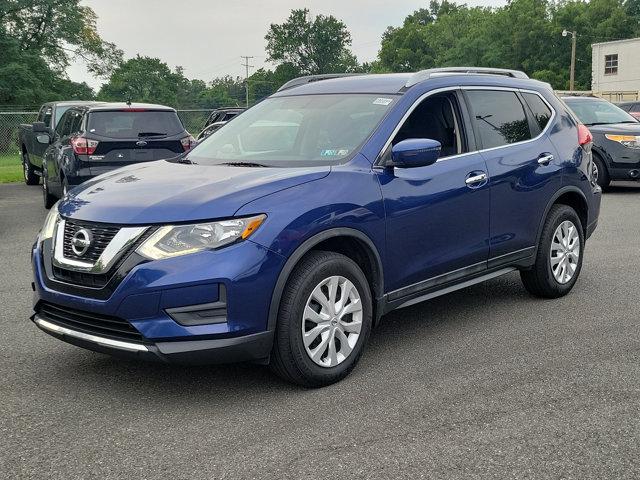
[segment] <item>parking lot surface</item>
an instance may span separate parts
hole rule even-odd
[[[42,333],[28,320],[31,310],[29,249],[45,215],[39,188],[20,185],[0,185],[0,329],[0,470],[4,478],[546,478],[638,478],[640,468],[640,184],[621,184],[604,196],[599,228],[589,242],[581,277],[570,296],[555,301],[535,299],[526,293],[515,273],[386,316],[373,335],[357,369],[341,383],[319,390],[305,390],[284,383],[260,366],[234,365],[191,368],[117,360],[71,346]]]

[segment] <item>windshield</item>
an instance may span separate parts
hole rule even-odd
[[[620,108],[604,100],[595,99],[591,100],[579,99],[565,99],[565,102],[585,125],[609,124],[622,123],[637,123],[636,119]]]
[[[176,135],[185,130],[175,111],[137,111],[123,110],[121,111],[98,111],[90,112],[88,122],[87,131],[96,135],[117,139],[135,139],[139,137],[152,136],[162,137]]]
[[[243,113],[207,138],[189,154],[188,160],[194,163],[206,165],[229,164],[261,165],[278,167],[328,165],[339,163],[354,153],[378,125],[394,100],[393,95],[383,98],[378,95],[352,94],[335,94],[279,97],[269,98]]]

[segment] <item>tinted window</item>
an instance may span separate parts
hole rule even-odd
[[[545,128],[551,117],[552,113],[550,109],[544,101],[537,94],[527,93],[523,93],[523,96],[533,114],[534,117],[541,131]]]
[[[470,104],[476,127],[480,135],[483,148],[491,148],[527,140],[532,137],[523,106],[515,93],[507,91],[496,91],[478,90],[468,92]]]
[[[393,146],[403,140],[415,138],[426,138],[437,140],[441,145],[440,158],[465,152],[463,134],[460,127],[462,123],[458,116],[457,100],[454,93],[444,93],[430,96],[417,106],[402,126],[392,141]]]
[[[74,110],[69,112],[69,124],[70,124],[68,133],[71,134],[79,132],[81,129],[82,117],[82,113]]]
[[[70,130],[71,123],[71,119],[70,112],[65,112],[60,119],[56,127],[56,131],[59,136],[63,137],[69,134]]]
[[[69,106],[57,106],[55,112],[55,116],[56,124],[61,121],[63,114],[71,107]]]
[[[175,111],[95,111],[89,113],[87,131],[95,135],[112,138],[125,139],[135,139],[141,136],[171,136],[184,132],[184,128]]]

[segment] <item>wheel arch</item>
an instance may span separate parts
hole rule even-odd
[[[383,308],[383,270],[382,263],[379,253],[372,240],[365,234],[359,230],[344,227],[328,229],[317,234],[304,241],[288,258],[277,279],[270,303],[267,328],[270,331],[275,329],[282,295],[285,286],[294,268],[306,254],[314,250],[320,250],[331,251],[343,254],[356,262],[365,274],[369,283],[373,299],[373,316],[375,325],[382,314]]]
[[[578,187],[572,186],[566,186],[557,191],[548,203],[546,207],[538,228],[536,239],[536,246],[539,245],[540,239],[545,222],[552,207],[557,204],[563,204],[572,207],[576,212],[580,218],[585,239],[587,238],[588,220],[589,206],[585,194]]]

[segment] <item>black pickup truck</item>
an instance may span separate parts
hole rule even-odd
[[[37,185],[42,175],[42,161],[45,150],[49,147],[50,141],[50,135],[54,132],[59,121],[65,112],[72,107],[97,104],[100,102],[82,101],[63,101],[59,102],[51,102],[43,104],[39,111],[36,121],[32,124],[24,124],[20,125],[18,137],[24,174],[24,180],[27,185]]]

